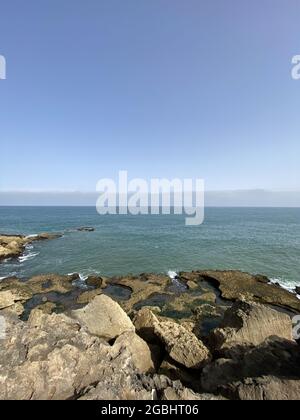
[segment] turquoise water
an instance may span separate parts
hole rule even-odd
[[[165,216],[99,216],[94,208],[82,207],[0,207],[0,233],[34,234],[44,232],[64,232],[64,236],[56,240],[36,243],[26,251],[24,258],[8,261],[0,265],[0,277],[15,275],[25,278],[37,274],[53,272],[63,274],[77,272],[85,275],[95,273],[109,276],[132,273],[151,272],[166,273],[170,271],[201,269],[239,269],[251,272],[264,274],[288,286],[300,285],[300,209],[260,208],[206,208],[205,223],[197,227],[185,227],[184,216],[173,215]],[[95,226],[95,232],[79,232],[74,229],[83,226]]]

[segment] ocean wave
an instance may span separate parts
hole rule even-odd
[[[300,301],[300,295],[297,295],[295,289],[297,286],[296,282],[295,281],[291,281],[280,278],[271,278],[270,281],[271,284],[278,284],[284,289],[296,295]]]
[[[100,272],[96,270],[88,269],[87,270],[83,270],[80,272],[78,274],[79,277],[77,280],[73,281],[73,285],[84,289],[88,288],[86,281],[90,276],[99,276],[100,274]],[[68,273],[67,275],[71,276],[72,275],[77,274],[77,273]]]
[[[174,280],[178,277],[178,273],[174,271],[171,270],[167,272],[167,274],[170,278],[170,279]]]
[[[31,252],[27,253],[22,256],[18,257],[18,261],[21,263],[23,263],[34,258],[39,255],[39,252]]]

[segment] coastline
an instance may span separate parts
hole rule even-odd
[[[53,274],[36,276],[24,282],[13,277],[0,281],[0,319],[4,320],[5,334],[1,336],[0,363],[1,386],[0,399],[73,399],[116,400],[121,399],[149,400],[154,398],[159,400],[286,399],[300,399],[300,378],[299,347],[292,335],[292,318],[300,312],[300,302],[295,295],[269,282],[266,277],[235,271],[195,271],[179,273],[173,280],[167,275],[147,274],[110,278],[90,276],[83,283],[78,274],[63,276]],[[29,379],[32,375],[36,378],[32,383]]]
[[[296,295],[271,282],[268,277],[234,270],[193,270],[195,271],[163,274],[147,273],[114,277],[92,276],[83,277],[77,273],[67,275],[45,274],[23,279],[8,277],[0,281],[0,374],[1,378],[0,399],[27,399],[144,400],[222,400],[228,399],[249,400],[300,399],[300,354],[293,324],[294,317],[300,315],[300,301]],[[11,258],[23,258],[26,247],[34,241],[60,238],[62,234],[42,234],[28,237],[0,235],[2,246],[12,252]],[[89,232],[93,228],[79,228]]]

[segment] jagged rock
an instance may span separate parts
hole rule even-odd
[[[151,310],[147,308],[142,308],[135,316],[134,321],[134,325],[136,329],[136,331],[143,339],[149,343],[156,343],[160,342],[157,336],[154,331],[155,324],[159,322],[157,317],[153,314]]]
[[[228,391],[232,394],[237,386],[246,379],[274,376],[280,381],[291,380],[299,380],[300,376],[300,358],[299,347],[295,342],[275,337],[270,337],[263,343],[254,348],[246,349],[245,347],[241,347],[235,352],[234,359],[219,359],[204,368],[201,376],[202,386],[206,392],[221,393],[225,396],[229,396]]]
[[[75,321],[68,318],[64,315],[47,315],[38,310],[33,312],[27,324],[6,315],[7,329],[8,333],[6,339],[1,342],[0,353],[0,400],[13,399],[23,400],[38,399],[66,399],[73,398],[86,387],[100,378],[104,367],[103,363],[110,361],[109,347],[102,342],[99,338],[91,336],[85,332],[80,330],[80,326]]]
[[[230,384],[226,387],[223,387],[223,393],[227,395],[229,399],[240,400],[276,400],[300,400],[300,380],[279,378],[272,376],[264,376],[257,378],[248,378],[236,383]]]
[[[101,295],[95,297],[88,305],[81,309],[72,311],[72,316],[85,326],[90,333],[107,340],[111,340],[128,331],[134,331],[135,329],[130,319],[118,304],[109,297],[105,295]]]
[[[200,394],[196,393],[190,389],[187,388],[179,389],[168,387],[168,388],[164,390],[162,400],[176,401],[201,400],[225,400],[225,398],[219,396],[219,397],[212,394]]]
[[[158,373],[166,376],[173,381],[178,381],[182,382],[186,386],[192,386],[194,390],[201,390],[201,383],[198,371],[196,373],[189,370],[181,366],[176,365],[174,361],[168,357],[166,357],[161,364]]]
[[[0,261],[10,258],[16,258],[20,256],[24,253],[26,245],[36,241],[45,240],[56,239],[63,235],[59,234],[44,233],[34,236],[28,236],[28,237],[20,235],[6,235],[0,234]]]
[[[240,302],[236,302],[233,306],[226,311],[220,328],[215,329],[210,335],[209,340],[214,351],[223,352],[233,351],[240,346],[256,346],[264,342],[266,338],[275,335],[288,340],[292,340],[292,323],[291,318],[287,315],[257,303]]]
[[[160,321],[159,323],[155,323],[154,328],[154,332],[162,341],[165,345],[165,349],[171,358],[185,367],[195,369],[199,369],[209,362],[211,357],[209,351],[197,337],[182,326],[174,322],[166,321]]]
[[[207,281],[219,289],[223,298],[229,300],[233,301],[246,299],[262,303],[266,303],[285,308],[297,313],[300,313],[300,302],[296,295],[282,288],[270,283],[267,277],[258,275],[255,276],[250,274],[238,271],[197,271],[198,276]]]
[[[158,363],[155,360],[155,352],[152,353],[150,348],[146,342],[133,331],[129,331],[124,333],[117,338],[115,342],[114,347],[119,348],[121,352],[124,348],[128,351],[133,364],[139,373],[153,373],[155,370],[155,365]]]

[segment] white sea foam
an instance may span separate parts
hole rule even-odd
[[[285,280],[281,278],[271,278],[270,281],[271,284],[278,284],[284,289],[294,294],[296,294],[295,289],[297,286],[296,282],[292,281]],[[300,295],[296,295],[298,298],[300,301]]]
[[[25,255],[19,257],[18,260],[21,263],[23,263],[34,258],[38,255],[39,255],[39,252],[31,252],[24,254]]]
[[[177,278],[178,274],[174,271],[171,271],[171,270],[167,272],[167,275],[173,280]]]

